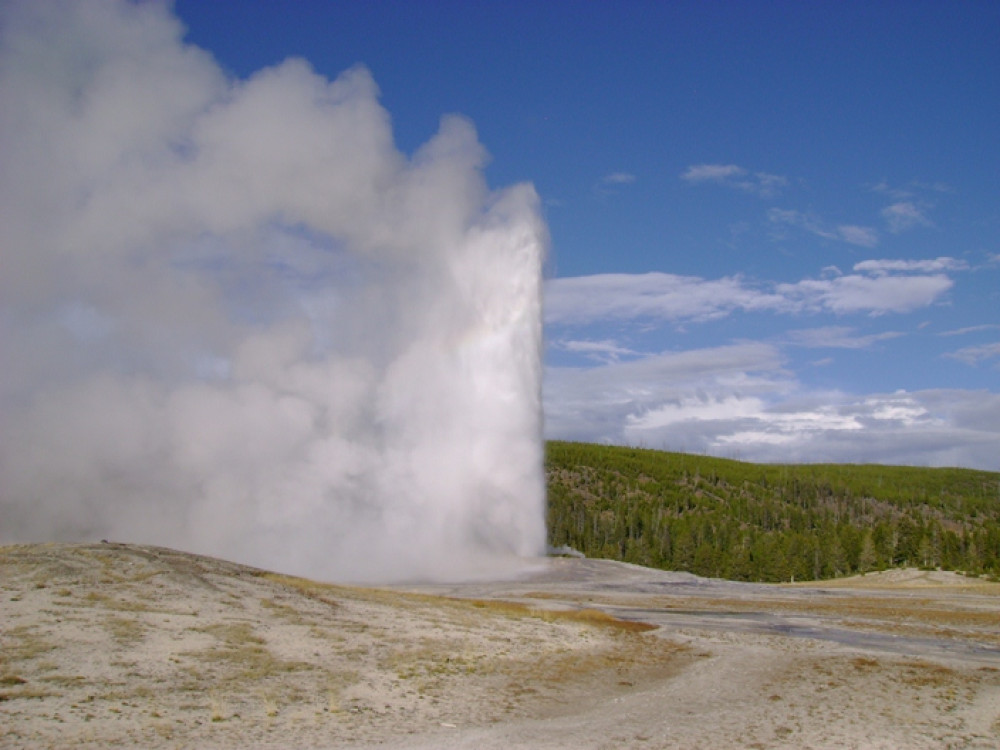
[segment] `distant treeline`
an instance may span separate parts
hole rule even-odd
[[[899,566],[939,568],[977,574],[1000,575],[1000,473],[963,469],[860,465],[769,465],[650,450],[552,441],[547,445],[548,533],[552,546],[567,545],[587,555],[735,580],[780,581],[829,578]]]

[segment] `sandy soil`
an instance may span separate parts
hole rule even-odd
[[[165,549],[116,544],[0,546],[0,747],[141,747],[662,748],[1000,748],[1000,586],[941,572],[898,571],[814,585],[770,586],[717,581],[604,561],[560,558],[542,562],[518,581],[364,589],[322,584]]]

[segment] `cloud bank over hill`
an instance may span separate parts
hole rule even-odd
[[[4,5],[0,57],[0,324],[5,362],[0,380],[0,505],[3,541],[111,538],[169,545],[309,575],[358,580],[475,575],[513,557],[544,551],[544,485],[541,466],[540,270],[547,236],[533,188],[523,185],[491,193],[481,174],[487,157],[470,122],[446,115],[437,134],[410,157],[398,151],[372,75],[360,66],[328,81],[297,58],[234,81],[204,51],[183,43],[183,29],[163,4],[111,2],[23,2]]]
[[[906,312],[939,302],[954,284],[948,273],[966,270],[966,264],[949,257],[928,261],[861,260],[847,276],[832,268],[823,277],[791,283],[756,283],[738,276],[710,280],[662,273],[599,275],[549,280],[545,289],[550,351],[572,361],[549,365],[546,375],[546,433],[550,438],[633,445],[770,462],[867,462],[970,466],[995,470],[1000,437],[1000,397],[987,391],[946,388],[859,393],[805,385],[788,363],[795,350],[870,350],[909,334],[900,331],[860,334],[850,324],[788,329],[774,335],[672,351],[650,351],[638,337],[589,339],[587,326],[601,321],[614,335],[615,324],[654,331],[667,324],[683,332],[690,326],[750,315],[793,317],[801,324],[816,314],[882,316]],[[962,348],[949,356],[976,363],[996,357],[997,347]],[[822,368],[826,362],[818,358],[811,367]]]

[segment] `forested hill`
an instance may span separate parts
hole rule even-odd
[[[735,580],[778,581],[828,578],[896,566],[940,567],[951,570],[1000,575],[1000,473],[964,469],[858,465],[769,465],[650,450],[579,443],[551,442],[547,444],[548,517],[549,541],[555,547],[566,545],[587,555]]]

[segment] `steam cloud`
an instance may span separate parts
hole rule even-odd
[[[540,390],[540,269],[547,235],[530,185],[490,192],[481,174],[486,156],[469,121],[452,115],[442,119],[439,132],[411,157],[399,153],[370,72],[359,66],[329,82],[296,58],[242,80],[228,78],[207,53],[182,42],[183,28],[163,4],[26,1],[3,5],[0,84],[0,542],[113,538],[169,545],[293,572],[346,580],[465,577],[493,573],[516,557],[540,554],[545,546]]]

